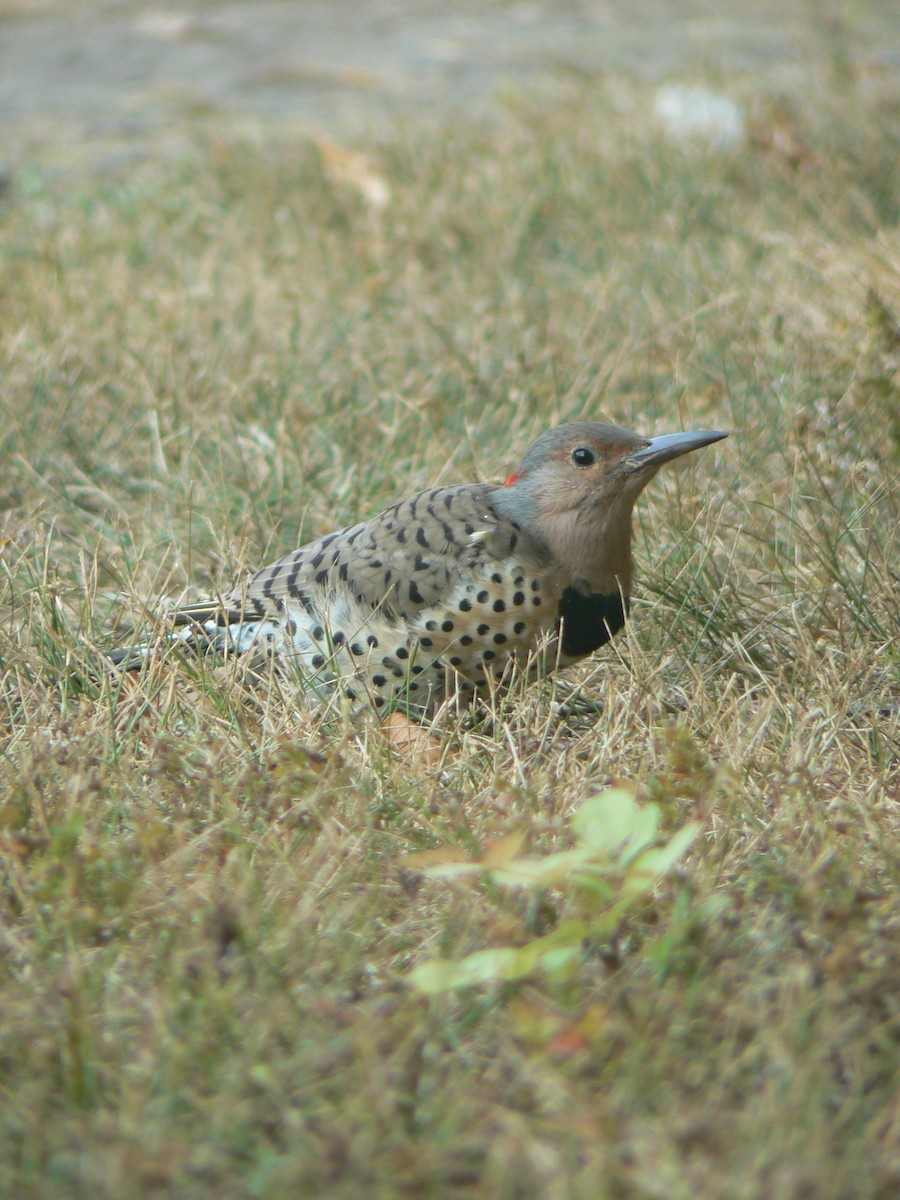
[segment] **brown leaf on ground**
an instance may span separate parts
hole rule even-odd
[[[526,836],[523,831],[517,831],[493,840],[488,844],[481,857],[480,862],[486,866],[497,867],[506,866],[517,857],[525,844]]]
[[[319,153],[324,173],[330,184],[354,189],[374,210],[382,210],[389,204],[391,196],[390,186],[382,175],[375,170],[366,156],[360,153],[348,150],[325,137],[318,137],[313,140]]]
[[[465,852],[456,847],[446,846],[400,855],[395,860],[396,865],[403,868],[419,870],[426,870],[431,867],[448,863],[458,863],[467,861]]]
[[[393,751],[418,769],[430,769],[438,767],[445,758],[445,747],[437,738],[420,725],[398,712],[393,712],[382,722],[382,728]]]

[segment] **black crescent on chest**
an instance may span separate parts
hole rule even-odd
[[[576,658],[585,656],[607,643],[624,625],[628,609],[628,599],[617,592],[609,595],[597,593],[584,594],[569,586],[563,592],[559,608],[559,616],[562,633],[562,654]]]

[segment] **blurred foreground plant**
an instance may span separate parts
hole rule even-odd
[[[513,834],[490,847],[480,860],[473,862],[448,862],[444,851],[407,855],[401,862],[432,877],[448,879],[483,874],[502,886],[523,888],[570,887],[579,915],[567,920],[550,933],[517,947],[493,948],[474,952],[459,961],[432,959],[417,965],[409,974],[410,984],[425,994],[436,994],[485,982],[516,980],[541,969],[552,972],[561,970],[580,955],[585,941],[609,936],[629,909],[645,898],[688,849],[701,827],[698,821],[689,822],[664,843],[659,845],[660,807],[652,802],[639,807],[630,791],[615,788],[588,799],[572,817],[571,826],[576,839],[573,848],[541,857],[519,855],[524,835]]]

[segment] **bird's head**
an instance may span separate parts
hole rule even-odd
[[[685,432],[647,438],[610,424],[580,422],[556,426],[533,442],[518,467],[495,494],[496,507],[545,544],[553,557],[598,590],[631,587],[631,514],[636,498],[664,463],[728,436],[718,431]]]

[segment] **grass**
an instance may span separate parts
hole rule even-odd
[[[897,92],[889,81],[810,76],[785,101],[738,80],[753,125],[742,148],[713,155],[666,143],[643,118],[645,94],[582,84],[538,109],[511,98],[496,123],[406,127],[364,148],[368,166],[284,132],[253,139],[199,123],[178,159],[148,157],[121,174],[23,169],[2,213],[3,535],[0,1061],[0,1194],[19,1197],[565,1197],[888,1198],[900,1187],[900,924],[898,918],[900,279]],[[310,713],[287,688],[165,660],[135,683],[97,680],[89,665],[99,649],[122,643],[162,598],[199,597],[270,558],[434,480],[501,479],[536,433],[559,420],[600,414],[647,433],[719,425],[733,437],[659,477],[640,503],[635,532],[640,581],[629,632],[574,676],[603,712],[567,711],[554,684],[534,688],[493,720],[445,729],[446,762],[428,770],[391,752],[374,720]],[[477,855],[494,839],[522,830],[536,854],[563,847],[573,810],[612,780],[661,806],[669,831],[698,818],[704,829],[679,869],[567,973],[425,999],[407,985],[415,963],[530,941],[571,915],[567,888],[527,898],[480,883],[444,883],[398,867],[400,855],[446,845]],[[370,172],[389,187],[389,203],[374,207],[359,185]]]

